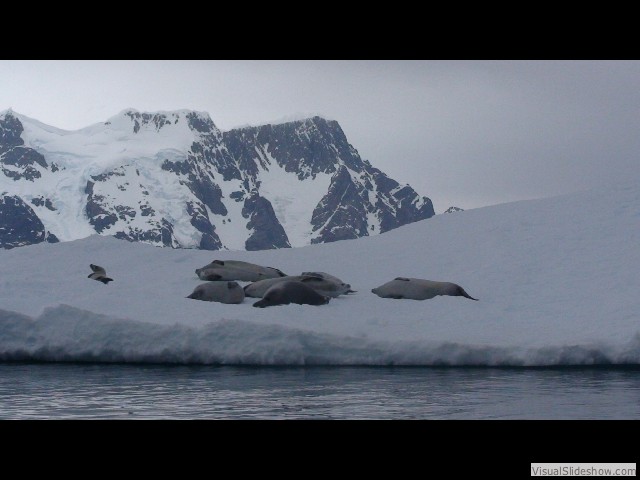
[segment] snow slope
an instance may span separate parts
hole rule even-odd
[[[287,249],[245,252],[162,249],[100,236],[56,244],[41,244],[0,251],[0,360],[63,360],[226,364],[455,365],[501,365],[640,364],[640,183],[630,183],[567,196],[518,202],[433,217],[373,237]],[[256,309],[248,298],[238,306],[184,299],[200,283],[193,270],[216,258],[243,260],[279,268],[290,275],[312,270],[330,272],[349,283],[359,292],[318,307],[293,305]],[[457,282],[480,302],[457,297],[439,297],[424,301],[380,299],[369,290],[399,275]],[[114,281],[107,285],[88,279],[89,263],[103,265]]]

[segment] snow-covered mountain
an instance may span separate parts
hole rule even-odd
[[[208,249],[257,250],[299,246],[374,235],[435,215],[431,199],[417,194],[409,185],[401,185],[363,159],[348,141],[338,122],[317,117],[280,124],[241,128],[220,132],[207,113],[186,110],[150,113],[126,110],[106,121],[75,131],[63,131],[9,110],[0,113],[0,246],[11,247],[44,241],[71,241],[97,233],[162,246]]]

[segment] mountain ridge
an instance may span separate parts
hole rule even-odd
[[[223,131],[217,127],[207,112],[187,110],[148,112],[126,109],[106,120],[74,131],[60,130],[9,109],[0,113],[0,194],[20,197],[41,221],[45,230],[61,241],[82,238],[93,233],[177,248],[252,250],[298,246],[356,238],[381,233],[413,221],[429,218],[435,214],[430,198],[418,195],[409,185],[401,185],[363,159],[349,142],[338,122],[318,116],[284,123],[249,126]],[[0,246],[6,244],[0,232]]]

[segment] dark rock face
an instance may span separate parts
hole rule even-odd
[[[334,173],[337,169],[337,159],[341,159],[350,168],[360,168],[361,161],[356,151],[348,142],[338,123],[334,121],[328,121],[319,117],[315,117],[311,119],[275,125],[268,125],[230,130],[222,135],[228,150],[237,161],[239,168],[255,182],[259,167],[268,168],[267,158],[272,158],[288,172],[295,172],[299,179],[314,178],[317,173]]]
[[[187,212],[191,217],[190,223],[199,231],[203,234],[199,245],[200,249],[209,250],[217,250],[221,249],[223,245],[215,231],[215,227],[211,223],[206,209],[203,204],[189,202],[187,205]]]
[[[4,117],[0,117],[0,171],[7,177],[16,182],[24,181],[32,182],[42,177],[42,173],[49,169],[49,165],[43,155],[31,148],[25,146],[22,137],[25,126],[9,111]],[[0,198],[0,248],[11,248],[46,241],[50,243],[58,243],[58,238],[46,230],[42,222],[33,209],[21,197],[2,194]],[[50,198],[38,197],[32,199],[33,205],[38,206],[43,205],[51,211],[55,210]],[[59,170],[54,163],[51,168],[52,172]]]
[[[46,231],[44,226],[31,207],[23,201],[20,197],[4,195],[0,197],[0,247],[9,249],[15,247],[38,243],[45,241],[52,243],[59,242],[56,236]]]
[[[22,123],[14,116],[9,113],[0,119],[0,163],[2,171],[6,176],[16,181],[24,179],[30,181],[41,177],[41,169],[48,170],[48,165],[44,157],[36,151],[30,148],[24,146],[24,142],[21,136],[24,130]],[[40,170],[36,165],[41,166]]]
[[[158,222],[152,222],[151,228],[143,230],[135,227],[127,229],[127,231],[119,231],[112,235],[116,238],[136,242],[143,242],[155,244],[159,244],[165,247],[179,247],[179,243],[175,240],[173,232],[173,227],[170,222],[163,218]]]
[[[9,111],[4,118],[0,119],[0,145],[5,149],[16,146],[25,145],[21,135],[24,130],[22,123],[14,116]]]
[[[353,181],[346,167],[341,167],[332,178],[328,192],[315,209],[312,216],[313,231],[319,234],[312,239],[312,244],[357,238],[368,235],[367,226],[367,212],[361,196],[362,191]]]
[[[125,113],[132,120],[133,126],[133,132],[138,133],[141,127],[147,125],[153,125],[158,132],[163,126],[171,123],[167,116],[163,114],[153,114],[136,112],[132,111],[129,111]]]
[[[247,225],[247,229],[254,231],[246,241],[245,246],[246,250],[259,250],[281,248],[287,248],[291,246],[287,236],[283,228],[276,218],[271,202],[255,193],[246,199],[242,211],[242,216],[249,219]]]
[[[214,213],[225,217],[228,213],[227,209],[222,201],[222,193],[220,188],[210,177],[206,176],[200,177],[190,176],[190,180],[187,184],[192,193]]]
[[[155,211],[152,207],[145,203],[145,204],[140,203],[140,206],[141,216],[154,216],[156,212]]]
[[[442,213],[452,213],[461,212],[465,210],[463,209],[455,206],[451,206],[444,212]]]
[[[45,198],[41,196],[39,197],[34,197],[31,201],[34,205],[39,206],[44,206],[51,211],[56,211],[56,209],[53,205],[50,199],[49,198]]]
[[[409,186],[404,186],[388,197],[391,197],[396,208],[393,210],[388,209],[380,199],[377,203],[381,211],[384,212],[381,218],[381,233],[421,219],[429,218],[435,214],[431,200],[425,197],[419,197],[415,191]],[[417,208],[416,203],[422,201],[422,206]]]
[[[201,133],[213,133],[217,132],[217,128],[209,117],[204,117],[199,115],[195,112],[189,112],[186,116],[189,125],[191,129]]]
[[[88,194],[85,210],[89,223],[93,226],[97,233],[101,233],[116,223],[118,219],[118,215],[110,210],[110,206],[103,195],[95,194],[94,192],[95,182],[88,181],[84,192]],[[104,182],[110,175],[102,175],[92,177],[94,180]]]

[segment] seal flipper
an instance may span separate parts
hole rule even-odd
[[[271,268],[277,272],[280,277],[284,277],[288,276],[288,275],[284,273],[280,270],[272,267],[268,267]]]
[[[217,274],[208,274],[210,275],[206,275],[204,279],[203,277],[202,280],[210,281],[214,281],[219,280],[222,278],[221,275]]]
[[[98,280],[105,284],[109,284],[107,283],[114,280],[113,279],[108,277],[104,277],[96,279]]]
[[[459,287],[459,288],[458,292],[460,296],[463,296],[470,299],[477,301],[479,301],[479,299],[471,297],[462,287]]]
[[[267,305],[266,301],[263,299],[256,302],[251,306],[255,307],[260,308],[265,308]]]

